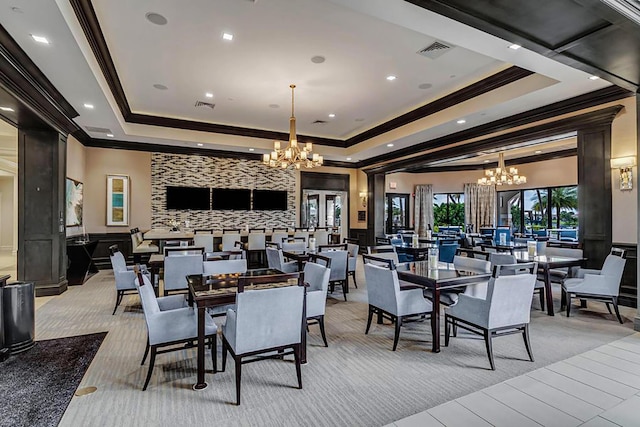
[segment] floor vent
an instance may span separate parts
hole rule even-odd
[[[435,59],[441,56],[454,47],[439,41],[435,41],[435,42],[428,46],[417,52],[420,55],[431,59]]]

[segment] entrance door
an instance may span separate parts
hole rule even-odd
[[[386,234],[395,234],[400,230],[410,228],[409,221],[409,194],[401,194],[387,193],[385,201],[385,212]]]

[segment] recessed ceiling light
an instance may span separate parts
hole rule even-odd
[[[233,40],[233,35],[229,33],[223,33],[222,38],[225,40],[229,41]]]
[[[347,161],[351,161],[353,159],[351,157],[347,157],[346,159]]]
[[[597,80],[601,77],[593,75],[588,78],[591,80]]]
[[[114,135],[110,133],[107,133],[106,136],[109,137],[114,137]]]
[[[13,112],[14,110],[13,108],[7,107],[0,107],[0,110],[8,112]]]
[[[201,147],[205,144],[199,143],[197,143],[198,148],[199,147]]]
[[[328,117],[333,118],[335,118],[336,115],[333,113],[332,113],[328,115]]]
[[[84,106],[85,108],[90,109],[94,109],[94,105],[93,104],[85,103]]]
[[[423,83],[418,86],[418,88],[423,90],[430,89],[432,86],[432,84],[428,83]]]
[[[462,124],[466,123],[466,120],[464,119],[460,119],[459,121],[458,119],[456,123],[458,124]]]
[[[390,143],[385,146],[389,147],[393,147],[395,145],[392,143]]]
[[[278,104],[269,104],[269,108],[271,108],[276,109],[280,107]]]
[[[489,160],[484,160],[484,163],[489,163]]]
[[[153,87],[159,90],[167,90],[168,88],[167,86],[160,84],[154,84]]]
[[[317,55],[318,56],[314,56],[311,58],[311,62],[318,64],[325,62],[325,57]]]
[[[509,49],[516,50],[520,49],[523,46],[516,44],[511,44],[509,47]]]
[[[251,152],[255,151],[255,149],[253,148],[249,148],[250,153]]]
[[[396,79],[397,77],[393,75],[390,75],[385,78],[389,81],[392,81]]]
[[[358,122],[362,122],[366,119],[362,118],[356,118],[355,121]]]
[[[537,150],[536,149],[535,154],[539,154],[542,153],[542,150]]]
[[[45,44],[49,44],[50,43],[46,37],[37,35],[31,34],[31,36],[33,39],[35,41],[39,43]]]
[[[166,25],[168,21],[167,20],[164,16],[154,12],[149,12],[145,14],[146,19],[150,22],[157,25]]]
[[[214,94],[213,96],[213,93],[211,93],[207,92],[206,94],[205,92],[205,96],[208,98],[213,98]]]

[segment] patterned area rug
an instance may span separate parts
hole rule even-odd
[[[103,332],[93,334],[40,341],[31,349],[23,353],[11,356],[4,362],[0,363],[0,397],[0,426],[57,426],[72,397],[107,333]]]

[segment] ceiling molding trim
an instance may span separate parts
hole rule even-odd
[[[635,95],[622,88],[615,86],[610,86],[605,88],[521,113],[441,137],[360,161],[358,165],[362,168],[382,162],[390,161],[428,150],[443,147],[458,142],[472,139],[498,132],[552,118],[628,97]]]
[[[569,149],[529,156],[511,159],[505,161],[505,166],[515,166],[524,164],[577,156],[577,148]],[[427,173],[450,172],[466,171],[477,170],[481,171],[483,170],[497,167],[498,162],[487,163],[449,166],[426,167],[424,168],[411,170],[410,173]]]
[[[346,148],[393,130],[400,127],[436,113],[504,86],[534,74],[534,72],[516,66],[512,66],[504,70],[438,99],[363,132],[348,139],[345,142]]]
[[[480,140],[454,147],[399,160],[365,169],[366,174],[398,172],[409,172],[426,168],[424,164],[430,162],[464,155],[475,152],[496,149],[513,144],[535,139],[543,138],[583,128],[610,124],[616,116],[624,107],[621,104],[607,108],[535,126],[510,132],[505,134]]]
[[[79,115],[76,110],[72,107],[16,42],[1,24],[0,27],[0,85],[7,93],[13,97],[22,105],[26,106],[30,113],[36,113],[41,119],[61,133],[68,133],[78,130],[79,126],[71,119]],[[19,115],[24,113],[17,108],[13,118],[10,114],[3,114],[5,120],[15,125],[21,122]]]

